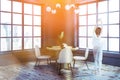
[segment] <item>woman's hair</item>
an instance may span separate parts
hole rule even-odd
[[[95,32],[96,35],[100,35],[102,30],[100,27],[96,27]]]

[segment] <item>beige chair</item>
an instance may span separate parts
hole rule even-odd
[[[59,54],[57,61],[57,65],[58,73],[60,74],[61,73],[61,69],[63,69],[64,68],[65,70],[65,66],[63,65],[66,65],[66,68],[70,70],[71,70],[71,71],[73,74],[71,64],[73,60],[73,55],[70,47],[66,47],[62,49]]]
[[[50,58],[50,56],[46,55],[41,55],[41,53],[39,48],[36,44],[35,48],[35,52],[36,60],[35,66],[38,65],[39,65],[40,61],[43,60],[47,60],[47,64],[51,63]]]
[[[73,67],[75,67],[75,62],[78,61],[84,61],[84,62],[86,65],[89,70],[89,68],[87,64],[87,60],[89,52],[89,49],[87,47],[84,55],[85,56],[73,56]]]

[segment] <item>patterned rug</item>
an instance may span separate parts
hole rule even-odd
[[[74,69],[73,67],[73,75],[72,75],[70,70],[64,70],[60,71],[63,73],[60,75],[59,76],[56,68],[56,65],[55,64],[45,65],[34,66],[35,62],[29,62],[31,63],[23,64],[16,64],[5,66],[0,66],[0,80],[120,80],[120,67],[112,66],[103,64],[102,68],[102,72],[101,75],[97,75],[93,74],[94,68],[94,66],[92,62],[89,62],[88,64],[90,69],[87,69],[86,65],[82,65],[81,67],[81,64],[76,65]]]

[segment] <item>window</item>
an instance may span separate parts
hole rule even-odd
[[[30,49],[34,48],[35,45],[39,45],[37,46],[41,47],[41,6],[35,5],[36,4],[23,3],[22,5],[22,2],[11,1],[7,0],[1,0],[0,7],[1,7],[0,14],[0,33],[1,31],[0,36],[0,51],[4,51],[21,50]],[[24,13],[23,11],[24,9]],[[23,5],[25,6],[22,6]]]
[[[94,28],[97,24],[98,19],[101,19],[102,21],[102,28],[103,26],[102,36],[104,44],[103,50],[108,51],[115,51],[119,52],[120,46],[120,27],[119,23],[120,25],[120,19],[119,21],[120,17],[119,15],[120,13],[119,0],[106,0],[108,1],[104,1],[93,3],[82,5],[79,6],[79,9],[81,13],[79,13],[79,40],[78,38],[79,42],[79,47],[82,48],[86,48],[87,45],[91,50],[92,48],[92,37]]]
[[[6,24],[11,24],[11,13],[7,12],[1,12],[1,23]]]

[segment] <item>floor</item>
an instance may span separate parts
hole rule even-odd
[[[75,68],[73,68],[73,75],[72,75],[70,70],[61,70],[62,75],[58,75],[56,67],[54,63],[53,63],[49,65],[48,66],[45,62],[41,63],[42,64],[38,66],[34,66],[35,62],[30,62],[28,63],[18,63],[6,65],[1,65],[0,68],[0,80],[120,80],[120,67],[108,65],[103,64],[102,67],[102,71],[101,75],[97,75],[93,74],[94,70],[94,66],[93,62],[88,62],[89,67],[90,69],[88,70],[86,66],[87,65],[82,64],[82,62],[77,62],[75,66]]]

